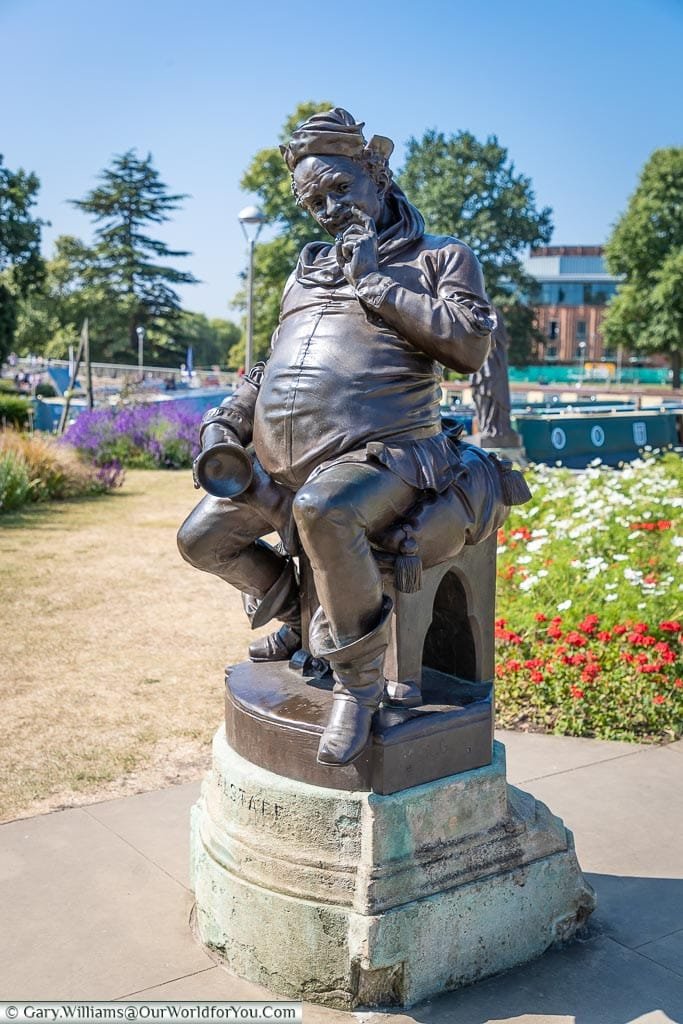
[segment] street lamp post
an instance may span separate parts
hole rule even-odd
[[[140,382],[142,382],[143,378],[143,354],[144,346],[145,330],[143,326],[139,325],[136,327],[136,331],[138,342],[138,361]]]
[[[253,361],[253,305],[254,251],[255,245],[266,218],[260,209],[255,206],[248,206],[241,210],[238,216],[242,230],[249,247],[248,279],[247,294],[247,332],[245,358],[245,374],[250,371]]]

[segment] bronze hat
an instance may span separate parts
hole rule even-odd
[[[363,135],[364,122],[356,122],[351,114],[342,108],[337,108],[314,115],[295,130],[287,146],[280,146],[280,150],[290,171],[293,172],[298,163],[307,156],[321,156],[328,155],[345,156],[355,160],[360,160],[364,153],[380,157],[386,161],[394,149],[392,140],[382,136],[373,136],[367,144]]]

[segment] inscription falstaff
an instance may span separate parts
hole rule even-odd
[[[393,553],[403,589],[420,586],[420,565],[432,566],[490,535],[505,518],[509,505],[528,496],[523,480],[502,463],[442,431],[439,410],[442,367],[473,374],[484,363],[497,319],[485,294],[481,269],[472,251],[456,238],[427,235],[422,217],[393,181],[388,162],[394,143],[380,135],[364,140],[363,124],[338,107],[300,125],[283,151],[297,200],[335,241],[306,245],[285,288],[270,358],[252,371],[237,391],[204,418],[198,473],[209,493],[179,530],[179,547],[186,560],[239,588],[254,627],[275,618],[283,624],[277,632],[249,646],[253,661],[287,660],[303,643],[295,556],[302,548],[311,565],[320,606],[311,621],[307,643],[313,654],[330,662],[335,680],[330,716],[319,746],[318,761],[329,766],[350,763],[365,749],[384,689],[383,667],[393,605],[383,591],[376,551]],[[275,529],[283,540],[283,552],[260,539]]]

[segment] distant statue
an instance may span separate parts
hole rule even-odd
[[[196,567],[219,576],[243,592],[246,611],[254,627],[275,618],[284,624],[277,632],[250,644],[250,658],[258,662],[288,661],[302,646],[300,583],[294,557],[302,552],[311,566],[319,607],[312,617],[307,640],[312,654],[327,661],[334,673],[334,690],[318,753],[320,764],[340,766],[355,760],[369,743],[374,715],[384,695],[384,659],[389,641],[393,601],[385,594],[377,554],[394,556],[401,590],[418,591],[422,561],[427,567],[491,535],[506,518],[510,505],[529,498],[523,479],[505,463],[443,431],[439,413],[442,366],[470,374],[485,362],[496,317],[485,294],[481,269],[472,251],[456,238],[427,236],[423,218],[392,179],[388,161],[394,143],[379,135],[365,141],[362,124],[341,108],[311,116],[282,148],[297,202],[332,236],[333,242],[307,244],[285,288],[270,358],[250,371],[235,392],[204,417],[195,477],[209,492],[182,526],[178,538],[182,556]],[[283,543],[275,549],[260,538],[277,529]]]
[[[510,339],[500,311],[496,309],[497,325],[492,334],[490,351],[482,367],[472,375],[470,380],[473,400],[477,414],[481,446],[489,448],[520,448],[522,443],[520,436],[511,426],[511,402],[508,369],[508,351]]]

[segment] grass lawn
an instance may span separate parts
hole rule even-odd
[[[175,542],[176,529],[201,495],[193,489],[189,471],[129,471],[122,489],[109,496],[29,507],[0,521],[0,696],[2,700],[3,741],[0,756],[0,821],[121,794],[137,792],[200,776],[208,762],[210,739],[223,715],[223,671],[225,664],[243,659],[250,633],[238,593],[218,579],[192,569],[179,556]]]

